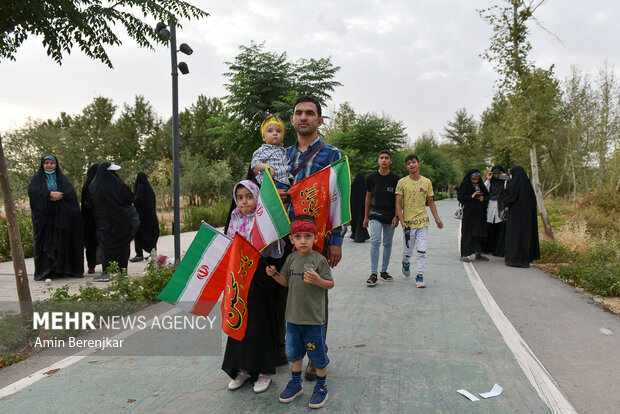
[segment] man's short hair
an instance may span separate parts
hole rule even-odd
[[[389,156],[391,160],[392,158],[392,154],[390,150],[385,149],[380,151],[379,156],[381,156],[381,154],[385,154]]]
[[[409,154],[405,159],[405,163],[406,163],[411,160],[415,159],[419,164],[420,162],[419,157],[415,154]]]
[[[293,106],[293,111],[294,113],[296,107],[299,103],[308,102],[315,104],[317,112],[318,117],[322,116],[321,106],[319,102],[315,99],[309,96],[300,96],[295,102]]]

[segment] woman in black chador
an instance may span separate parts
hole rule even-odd
[[[489,199],[486,218],[487,224],[487,239],[483,251],[488,253],[492,253],[494,256],[503,257],[505,248],[505,215],[503,198],[505,187],[508,177],[501,166],[495,165],[487,176],[486,187],[489,191]]]
[[[96,228],[92,198],[88,189],[96,174],[99,164],[95,163],[87,170],[87,176],[82,188],[81,199],[81,210],[84,227],[84,244],[86,255],[88,269],[88,273],[91,274],[95,273],[95,266],[100,263],[97,260],[97,252],[98,244],[96,234]]]
[[[105,273],[111,261],[117,262],[120,269],[127,269],[130,252],[130,243],[136,232],[139,224],[138,214],[133,204],[133,194],[129,188],[115,172],[121,167],[109,162],[104,162],[99,165],[96,176],[88,188],[92,197],[97,231],[97,238],[101,249],[103,274],[93,279],[97,281],[107,281],[109,276]]]
[[[42,158],[39,170],[33,176],[28,187],[34,238],[34,256],[35,268],[34,279],[38,281],[48,278],[61,277],[83,277],[84,267],[83,244],[83,232],[82,221],[76,192],[71,182],[61,171],[56,158],[51,155],[47,155]]]
[[[156,249],[159,233],[159,225],[156,210],[156,201],[155,194],[149,182],[145,173],[141,172],[137,174],[134,190],[134,205],[139,215],[140,223],[136,234],[134,240],[136,256],[129,261],[136,262],[143,260],[143,250],[149,254]]]
[[[461,242],[460,246],[461,254],[461,261],[468,262],[471,260],[468,256],[474,254],[477,260],[489,261],[488,258],[480,254],[483,244],[486,239],[486,213],[489,194],[482,182],[479,170],[473,169],[466,174],[458,188],[458,200],[463,206],[463,216],[461,226]]]
[[[540,254],[537,219],[537,207],[535,194],[530,181],[523,167],[515,166],[510,169],[511,178],[507,185],[503,200],[506,207],[507,214],[505,248],[505,261],[507,266],[528,268],[533,260],[540,259]]]
[[[351,238],[357,243],[362,243],[370,238],[368,231],[363,225],[365,214],[365,202],[367,190],[366,187],[366,181],[362,173],[358,173],[351,185]]]

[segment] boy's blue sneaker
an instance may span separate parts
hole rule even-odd
[[[290,380],[287,385],[284,391],[279,395],[279,401],[283,403],[287,403],[291,402],[300,395],[304,393],[300,382],[294,381],[295,380]]]
[[[422,275],[417,275],[416,278],[416,287],[419,288],[425,288],[425,284]]]
[[[402,274],[403,272],[404,276],[409,277],[410,275],[410,263],[408,263],[402,262]]]
[[[324,406],[328,398],[328,391],[326,387],[322,386],[316,385],[314,389],[313,394],[310,399],[309,404],[309,408],[320,408]]]

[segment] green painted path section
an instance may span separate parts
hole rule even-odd
[[[427,289],[416,289],[414,278],[406,279],[399,270],[402,247],[402,231],[396,230],[389,272],[396,278],[393,283],[380,282],[373,288],[367,288],[365,281],[369,275],[369,241],[357,245],[347,238],[343,247],[343,260],[334,271],[335,288],[330,291],[330,318],[327,339],[331,362],[328,368],[329,401],[322,411],[336,413],[545,413],[550,412],[528,381],[477,297],[458,258],[457,237],[458,222],[451,217],[457,202],[445,201],[437,203],[445,227],[442,231],[433,226],[429,232],[429,256],[425,278]],[[312,410],[307,407],[314,383],[304,381],[305,394],[290,404],[279,404],[278,396],[290,378],[289,366],[280,367],[268,391],[256,396],[249,384],[234,392],[225,389],[229,379],[220,368],[222,357],[99,357],[94,355],[64,369],[1,401],[0,413],[54,412],[71,413],[147,412],[152,413],[303,412]],[[462,388],[476,394],[490,391],[495,382],[505,389],[499,397],[472,402],[455,391]]]

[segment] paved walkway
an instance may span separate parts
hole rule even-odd
[[[458,222],[451,217],[457,202],[447,200],[436,204],[447,228],[440,230],[432,227],[429,233],[429,261],[425,277],[427,289],[416,289],[414,280],[404,278],[400,272],[402,231],[396,231],[390,273],[396,277],[393,283],[380,282],[375,288],[367,288],[369,242],[358,245],[347,238],[343,250],[343,261],[334,271],[335,287],[330,292],[329,354],[331,361],[328,371],[329,400],[323,411],[338,413],[526,413],[571,412],[571,403],[582,413],[612,413],[618,406],[618,392],[613,390],[620,380],[617,368],[619,318],[601,319],[612,316],[600,308],[589,304],[593,314],[584,315],[585,323],[597,330],[604,326],[614,333],[602,336],[594,349],[583,343],[581,356],[601,362],[596,367],[572,360],[569,353],[557,361],[552,361],[555,332],[574,332],[573,325],[564,320],[554,324],[555,306],[573,308],[573,302],[588,300],[572,293],[571,288],[535,269],[519,270],[528,278],[551,279],[550,300],[523,293],[523,286],[506,283],[506,269],[496,261],[465,266],[458,260]],[[222,356],[179,357],[111,357],[94,354],[62,369],[0,401],[0,412],[25,413],[43,409],[47,412],[78,413],[106,413],[114,411],[160,413],[216,412],[270,412],[311,411],[306,405],[314,383],[304,382],[305,394],[289,405],[278,403],[277,397],[290,377],[289,366],[279,367],[271,387],[264,394],[254,395],[250,385],[232,393],[225,388],[229,380],[220,368]],[[532,349],[543,354],[542,365],[550,361],[551,373],[562,378],[559,383],[570,404],[564,400],[562,393],[541,396],[540,377],[532,374],[515,354],[509,340],[495,318],[505,315],[500,311],[490,316],[486,308],[497,294],[499,303]],[[4,387],[63,358],[39,355],[4,370],[0,376],[0,395]],[[561,369],[565,364],[575,363],[577,371],[597,370],[607,362],[617,370],[606,370],[604,380],[595,384],[611,383],[596,395],[600,405],[588,398],[590,384]],[[455,392],[462,388],[476,394],[489,391],[496,382],[505,389],[499,397],[472,402]],[[550,333],[531,337],[543,343],[530,343],[528,327],[540,321]],[[476,270],[490,287],[490,298],[481,296]],[[5,267],[0,267],[2,290],[15,289],[7,279]],[[159,250],[167,254],[171,236],[160,239]],[[186,234],[181,249],[186,249],[194,235]],[[140,273],[140,264],[131,264],[129,273]],[[562,291],[569,292],[565,303],[557,299]],[[88,278],[70,281],[83,284]],[[526,343],[517,343],[525,350]],[[596,377],[597,371],[587,373]],[[517,296],[511,300],[504,296]]]

